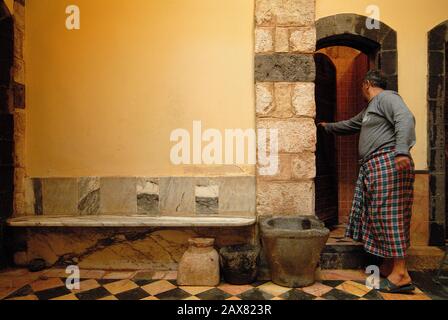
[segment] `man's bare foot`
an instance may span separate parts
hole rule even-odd
[[[398,287],[404,286],[412,283],[412,280],[409,274],[408,273],[404,274],[399,274],[393,273],[389,275],[387,279],[392,283]]]
[[[380,272],[381,276],[385,278],[389,277],[391,274],[393,270],[393,261],[390,259],[385,259],[380,267]]]

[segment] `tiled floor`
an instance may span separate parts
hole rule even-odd
[[[31,300],[431,300],[430,296],[418,289],[411,295],[392,295],[382,294],[369,289],[365,285],[365,276],[362,271],[354,270],[328,270],[321,273],[321,281],[310,287],[301,289],[292,289],[281,287],[267,281],[258,282],[251,285],[234,286],[223,283],[216,287],[178,287],[175,280],[176,272],[107,272],[99,270],[93,271],[81,271],[81,277],[80,290],[69,290],[65,284],[66,275],[64,269],[52,269],[38,273],[30,273],[25,270],[12,270],[0,273],[0,299]],[[425,288],[432,287],[427,278],[424,283]]]

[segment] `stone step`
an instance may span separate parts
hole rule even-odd
[[[368,265],[379,265],[382,260],[366,253],[361,244],[352,244],[346,245],[342,244],[328,244],[322,253],[320,267],[321,270],[365,270]],[[410,247],[407,260],[409,270],[414,271],[437,270],[439,267],[444,255],[444,249],[426,246],[424,247]],[[268,280],[270,279],[269,269],[267,265],[267,261],[262,256],[259,274],[259,279]]]
[[[365,269],[366,266],[371,265],[379,264],[379,259],[373,256],[366,253],[362,245],[354,243],[345,245],[341,244],[327,244],[321,256],[321,269],[325,270],[330,269],[346,270],[349,269]]]
[[[367,266],[381,263],[381,260],[365,252],[362,245],[358,244],[354,245],[333,245],[331,244],[326,246],[322,254],[321,265],[321,269],[363,269]],[[416,246],[409,248],[407,260],[408,268],[413,271],[432,270],[438,269],[443,258],[445,252],[443,248],[425,246],[415,247]]]
[[[416,246],[409,249],[407,262],[410,270],[418,271],[425,270],[435,270],[439,269],[441,263],[445,253],[445,249],[444,248],[424,246]]]

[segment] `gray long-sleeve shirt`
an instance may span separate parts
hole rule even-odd
[[[373,98],[367,107],[359,114],[353,118],[348,120],[335,123],[330,123],[325,126],[325,130],[336,135],[348,135],[360,132],[359,149],[360,163],[364,163],[367,158],[375,152],[384,147],[396,146],[395,155],[410,155],[410,150],[416,145],[416,137],[415,128],[416,122],[414,116],[397,92],[386,90]]]

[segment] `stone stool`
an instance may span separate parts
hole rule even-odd
[[[219,258],[219,254],[214,248],[215,239],[209,238],[194,238],[189,240],[189,247],[180,261],[178,273],[177,282],[179,286],[217,286],[220,282]]]

